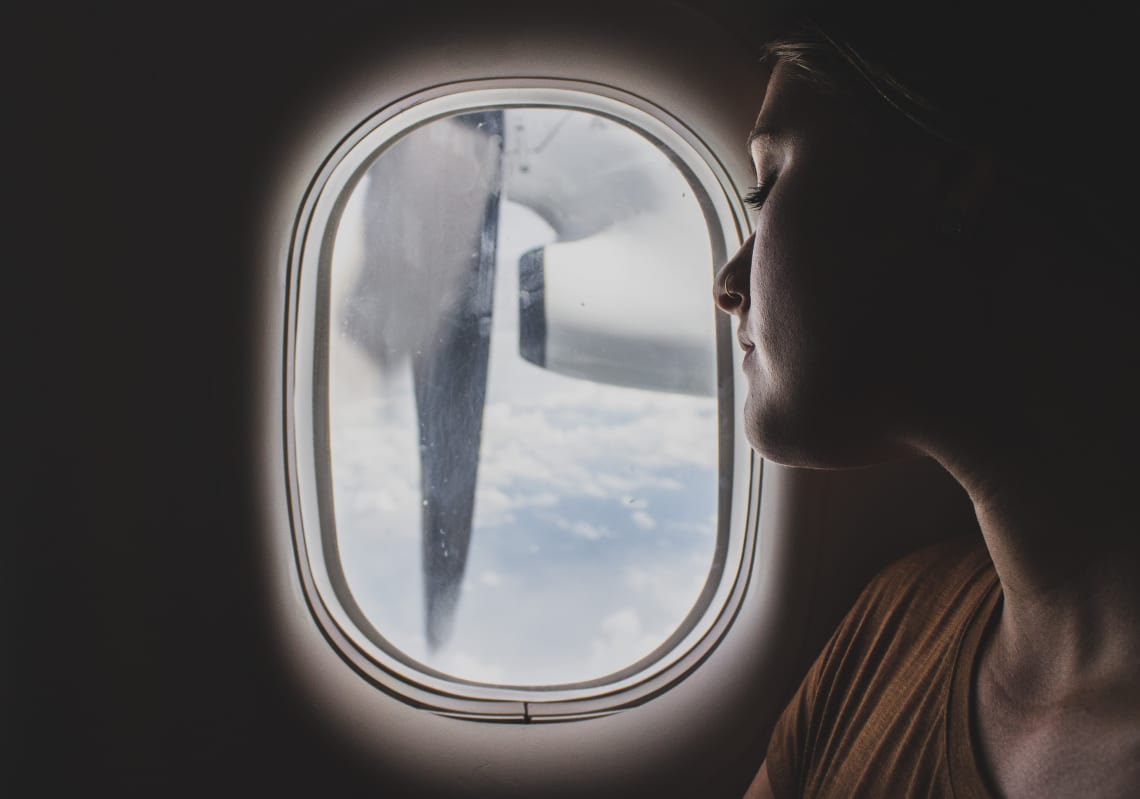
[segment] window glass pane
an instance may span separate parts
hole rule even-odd
[[[661,645],[687,617],[709,576],[717,535],[718,473],[714,311],[710,297],[713,252],[700,194],[660,146],[623,123],[587,111],[557,108],[507,108],[455,115],[420,125],[381,151],[349,192],[334,238],[329,315],[329,439],[339,567],[358,607],[387,642],[408,657],[457,678],[503,685],[555,685],[595,679],[629,666]]]

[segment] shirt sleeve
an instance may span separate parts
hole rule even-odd
[[[769,779],[775,799],[800,799],[808,789],[808,775],[817,756],[821,737],[830,733],[826,728],[833,720],[828,718],[828,699],[835,694],[837,681],[842,683],[844,663],[850,668],[850,650],[859,637],[867,634],[868,621],[883,602],[884,596],[892,593],[899,576],[909,571],[909,558],[903,558],[880,572],[864,589],[842,620],[813,664],[796,692],[776,723],[770,738],[766,758]]]
[[[775,799],[801,799],[816,789],[820,782],[811,776],[841,735],[853,728],[863,729],[868,720],[865,716],[872,704],[862,700],[875,691],[888,692],[892,686],[881,679],[881,655],[895,640],[901,622],[917,613],[920,619],[932,611],[921,604],[938,605],[940,601],[929,586],[941,584],[936,576],[930,577],[932,568],[946,569],[945,563],[956,563],[962,558],[953,556],[963,545],[956,541],[934,545],[902,558],[881,571],[866,587],[836,629],[773,728],[766,756],[767,771]],[[914,648],[902,642],[898,648],[904,654]],[[924,630],[932,625],[920,625]]]
[[[795,799],[803,794],[805,769],[808,748],[813,735],[813,717],[822,676],[835,640],[835,635],[817,659],[777,721],[770,738],[765,761],[769,779],[775,799]]]

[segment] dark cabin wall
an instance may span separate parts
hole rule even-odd
[[[315,24],[299,15],[157,11],[137,14],[93,8],[27,27],[37,83],[29,139],[50,181],[28,206],[44,213],[31,228],[24,262],[33,286],[19,297],[20,338],[28,348],[30,378],[20,383],[28,408],[18,417],[29,453],[22,461],[20,557],[7,561],[15,580],[7,609],[6,684],[13,712],[4,714],[15,769],[3,768],[11,796],[65,795],[97,785],[117,795],[182,796],[252,791],[292,795],[302,791],[375,792],[356,765],[331,749],[285,693],[266,634],[250,507],[246,419],[242,419],[250,221],[261,181],[264,147],[328,54],[335,19]]]
[[[19,86],[13,122],[18,142],[8,151],[20,206],[8,295],[17,378],[7,388],[14,397],[16,522],[5,539],[16,543],[5,559],[2,794],[13,796],[65,795],[97,786],[119,796],[290,795],[406,795],[407,789],[343,752],[321,728],[316,710],[299,705],[276,661],[254,527],[250,420],[245,416],[253,231],[280,133],[328,79],[351,68],[351,54],[382,30],[395,38],[408,11],[388,2],[296,9],[285,3],[265,11],[163,6],[135,12],[91,6],[20,18],[9,33],[20,40],[8,75]],[[510,4],[440,4],[439,25],[473,24],[478,12],[506,9]],[[656,6],[627,2],[633,21]],[[539,13],[522,3],[509,13]]]

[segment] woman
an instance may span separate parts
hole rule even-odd
[[[749,796],[1140,797],[1140,525],[1134,500],[1137,396],[1136,264],[1121,235],[1137,207],[1126,178],[1136,175],[1128,119],[1131,69],[1108,41],[1115,29],[1070,17],[1032,30],[1025,20],[970,15],[961,5],[953,18],[925,19],[864,3],[800,17],[768,50],[771,72],[749,146],[756,171],[755,234],[716,276],[716,302],[736,318],[749,387],[744,425],[752,445],[768,459],[792,466],[841,469],[926,453],[940,462],[967,490],[975,506],[985,546],[959,540],[923,550],[888,568],[867,588],[820,656],[778,722]]]

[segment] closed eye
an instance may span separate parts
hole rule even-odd
[[[749,207],[758,212],[760,211],[772,185],[771,181],[757,185],[745,194],[744,201]]]

